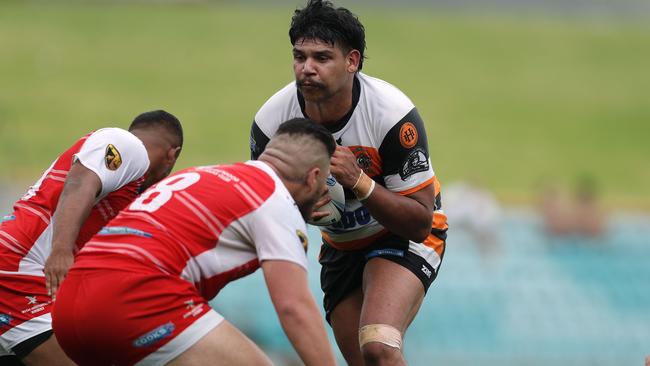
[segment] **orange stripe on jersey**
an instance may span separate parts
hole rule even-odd
[[[445,240],[437,236],[434,232],[441,233],[441,236],[446,237],[446,230],[448,229],[447,218],[445,214],[439,211],[435,211],[433,215],[432,228],[432,233],[428,235],[423,244],[435,250],[440,257],[444,252],[445,244]]]
[[[398,194],[403,195],[408,195],[418,191],[428,186],[433,183],[436,184],[437,182],[435,176],[417,186],[407,190],[406,191],[398,192]],[[438,185],[438,190],[436,191],[439,191],[439,184]],[[434,190],[436,187],[434,186]]]
[[[445,247],[445,241],[439,238],[432,234],[430,234],[425,240],[423,243],[424,245],[433,249],[434,249],[438,256],[442,257]]]
[[[372,177],[379,176],[382,172],[382,160],[377,149],[372,147],[364,146],[347,146],[350,150],[355,156],[359,165],[368,176]]]
[[[339,250],[345,251],[356,250],[361,249],[371,244],[380,238],[388,234],[388,230],[382,229],[381,231],[368,237],[356,240],[352,240],[343,242],[337,242],[333,241],[327,233],[321,231],[321,234],[325,242],[326,242],[333,247]]]
[[[442,230],[446,230],[448,229],[447,218],[445,214],[439,211],[434,211],[432,226],[433,229]]]

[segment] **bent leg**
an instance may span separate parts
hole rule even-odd
[[[348,365],[353,366],[363,366],[364,364],[359,345],[358,338],[359,322],[363,299],[363,295],[360,288],[358,288],[336,306],[331,313],[330,318],[332,327],[337,344]]]
[[[366,265],[363,278],[363,305],[360,317],[360,326],[379,324],[387,325],[399,331],[402,336],[417,313],[424,297],[424,288],[420,279],[408,269],[392,261],[382,258],[373,258]],[[362,346],[361,351],[366,365],[406,365],[401,349],[376,341],[372,341]]]
[[[258,346],[254,343],[229,322],[224,320],[220,324],[210,331],[191,347],[167,364],[169,366],[188,366],[211,365],[272,365],[271,361]]]
[[[75,366],[75,363],[67,357],[58,343],[56,338],[52,334],[48,339],[36,347],[20,360],[27,366],[40,366],[44,365],[53,366]]]

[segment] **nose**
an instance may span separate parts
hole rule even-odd
[[[302,70],[304,74],[313,74],[315,73],[314,62],[312,58],[307,58],[303,64],[303,68]]]

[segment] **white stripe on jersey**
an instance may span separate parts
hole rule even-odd
[[[51,220],[50,219],[51,214],[42,212],[35,208],[27,205],[19,204],[21,203],[16,203],[15,205],[16,207],[24,209],[36,215],[40,218],[48,225],[50,225]]]
[[[126,243],[106,242],[98,242],[92,241],[87,243],[84,250],[90,251],[113,252],[121,253],[141,259],[146,259],[153,263],[158,268],[166,274],[170,274],[170,271],[156,257],[146,250],[136,245]]]
[[[214,224],[218,227],[218,232],[224,231],[224,226],[217,217],[212,214],[209,209],[198,200],[190,194],[184,191],[177,192],[193,204]]]

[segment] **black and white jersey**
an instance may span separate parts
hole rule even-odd
[[[337,124],[327,126],[339,145],[346,146],[355,154],[359,165],[367,175],[389,190],[402,195],[408,195],[431,184],[435,185],[436,195],[439,195],[439,186],[430,162],[426,133],[423,122],[411,100],[396,87],[384,81],[358,72],[353,85],[353,105],[349,113]],[[269,140],[275,133],[280,124],[292,118],[306,117],[304,110],[304,99],[294,83],[290,83],[270,98],[256,114],[252,127],[250,139],[251,156],[254,160],[261,154]],[[342,220],[334,225],[322,228],[323,239],[334,246],[343,249],[354,249],[366,246],[379,237],[389,232],[377,222],[351,192],[346,191],[346,205]],[[446,227],[446,221],[440,207],[440,199],[436,197],[436,209],[438,216],[437,235],[432,239],[437,246],[443,244]],[[434,232],[436,221],[434,214]]]

